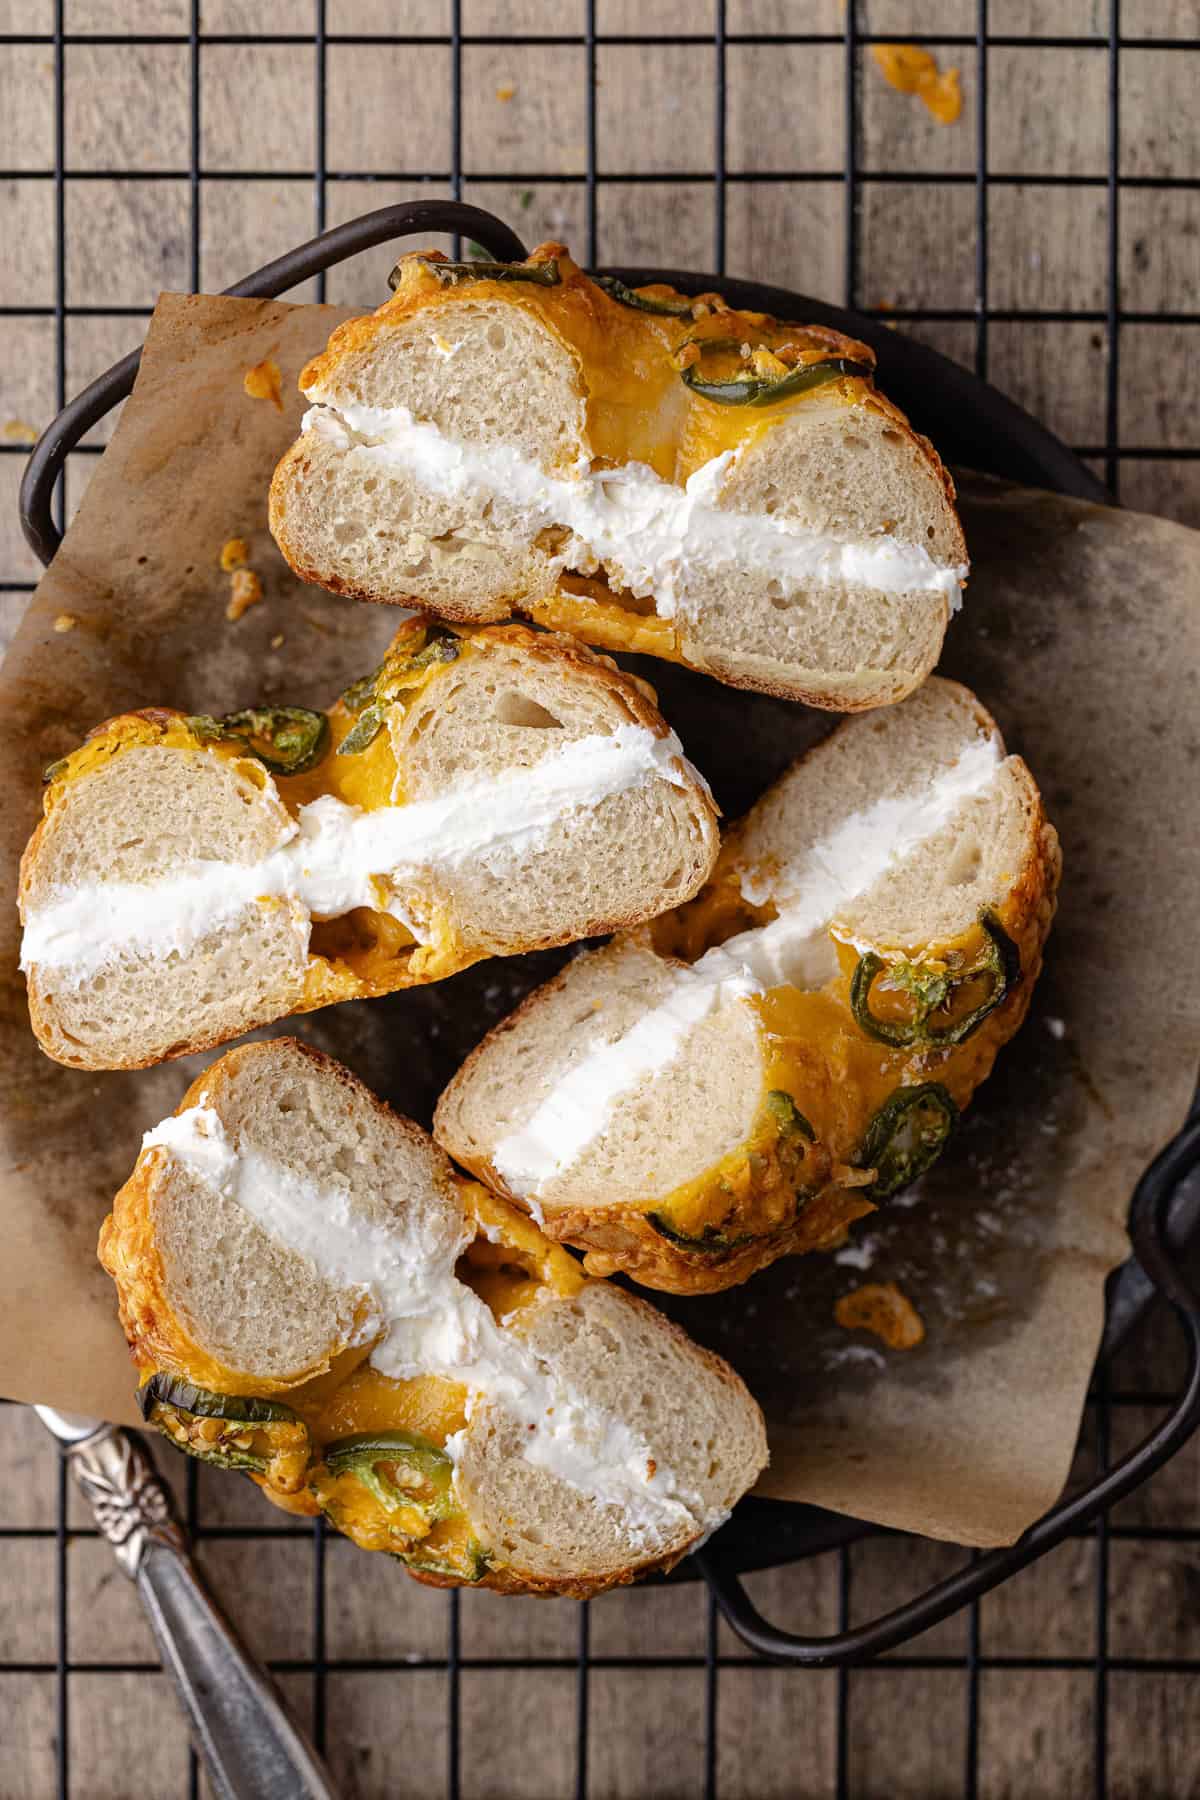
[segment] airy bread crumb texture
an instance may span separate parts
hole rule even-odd
[[[786,591],[779,582],[748,569],[737,577],[735,604],[727,573],[703,571],[693,579],[694,615],[683,620],[685,653],[727,681],[753,676],[766,687],[808,686],[812,697],[851,710],[900,700],[936,662],[950,611],[944,595],[915,593],[888,594],[839,582]],[[814,398],[742,454],[723,488],[722,504],[732,510],[789,519],[808,529],[848,539],[877,537],[883,524],[898,542],[924,547],[937,562],[953,566],[965,559],[958,523],[940,482],[933,478],[921,442],[887,410],[865,402],[852,410]]]
[[[47,1052],[64,1063],[87,1067],[141,1066],[228,1037],[292,1010],[301,1000],[307,955],[290,908],[277,904],[243,916],[236,930],[216,929],[187,950],[163,958],[129,952],[77,983],[70,968],[34,967],[27,980],[31,1017]],[[24,861],[24,905],[28,909],[50,902],[56,891],[103,881],[148,882],[168,878],[190,860],[254,863],[272,852],[291,822],[261,764],[152,745],[134,745],[99,769],[74,781],[41,827]]]
[[[708,804],[690,779],[684,787],[656,778],[560,817],[539,840],[514,852],[476,857],[432,872],[428,883],[466,940],[500,954],[593,935],[664,910],[698,889],[716,849],[716,831]],[[407,800],[435,799],[449,783],[483,781],[511,769],[531,769],[575,740],[611,736],[621,725],[644,724],[656,716],[629,703],[634,691],[617,685],[606,668],[568,648],[577,680],[564,682],[560,667],[519,647],[493,642],[486,657],[465,656],[428,688],[399,724],[392,738]]]
[[[524,509],[499,495],[482,502],[469,494],[450,500],[426,493],[408,477],[352,449],[344,453],[309,432],[302,436],[277,471],[271,491],[271,528],[293,565],[332,590],[368,599],[411,600],[457,620],[497,620],[550,591],[555,578],[555,565],[531,537]],[[506,445],[555,472],[564,472],[579,455],[583,422],[582,390],[574,361],[545,327],[515,306],[448,299],[445,305],[381,328],[366,347],[343,354],[324,386],[326,403],[405,408],[455,440]]]
[[[537,1199],[542,1207],[589,1205],[599,1209],[633,1199],[651,1201],[702,1175],[748,1134],[761,1097],[764,1055],[756,1022],[746,1007],[731,998],[688,1030],[671,1065],[643,1077],[621,1100],[572,1165],[540,1186]],[[435,1128],[439,1141],[466,1165],[484,1169],[502,1140],[525,1125],[544,1100],[599,1043],[614,1043],[670,992],[675,967],[641,945],[625,940],[578,957],[485,1040],[451,1082],[438,1105]]]
[[[343,1069],[293,1040],[282,1039],[232,1050],[208,1073],[200,1096],[189,1100],[216,1110],[229,1141],[238,1154],[256,1153],[310,1186],[344,1193],[351,1217],[418,1236],[433,1250],[440,1244],[451,1250],[462,1233],[463,1211],[446,1159],[419,1129],[390,1111]],[[363,1289],[337,1287],[318,1275],[311,1261],[270,1237],[236,1201],[219,1195],[162,1152],[153,1150],[152,1205],[155,1236],[162,1257],[164,1295],[197,1346],[232,1371],[279,1381],[299,1380],[322,1369],[350,1343],[367,1314]]]
[[[544,1301],[516,1317],[513,1327],[579,1394],[635,1427],[702,1516],[727,1513],[765,1466],[768,1451],[762,1414],[728,1365],[698,1347],[646,1303],[608,1285],[592,1283],[571,1301]],[[520,1455],[522,1431],[502,1408],[489,1402],[471,1420],[460,1465],[459,1482],[484,1541],[500,1548],[512,1569],[534,1580],[570,1582],[585,1572],[593,1579],[615,1576],[646,1556],[647,1546],[619,1509],[596,1503]],[[655,1561],[671,1561],[695,1539],[698,1528],[685,1517],[667,1537],[653,1543]]]
[[[996,724],[968,689],[935,676],[900,705],[843,724],[778,780],[730,835],[743,868],[791,867],[790,883],[802,888],[806,853],[849,818],[882,799],[927,792],[973,741],[994,736]],[[1041,809],[1037,789],[1026,766],[1015,757],[1004,764],[991,786],[960,805],[946,825],[890,868],[865,891],[839,906],[835,924],[846,937],[882,948],[915,948],[950,940],[974,925],[982,908],[1002,901],[1034,854]]]

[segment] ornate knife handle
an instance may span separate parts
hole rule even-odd
[[[319,1758],[287,1716],[273,1685],[247,1652],[203,1584],[190,1557],[186,1535],[175,1517],[169,1493],[138,1440],[116,1427],[106,1426],[63,1450],[102,1532],[109,1540],[126,1575],[136,1582],[166,1668],[174,1680],[218,1800],[336,1800],[336,1793]]]

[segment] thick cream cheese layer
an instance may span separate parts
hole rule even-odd
[[[449,870],[475,860],[492,869],[537,848],[553,825],[572,812],[655,779],[681,784],[682,748],[674,734],[659,738],[646,727],[624,724],[610,734],[578,739],[532,766],[448,790],[434,799],[364,811],[328,794],[302,807],[270,856],[249,864],[197,860],[157,882],[99,881],[64,890],[26,916],[20,966],[56,967],[79,983],[110,962],[131,953],[157,958],[186,953],[206,936],[265,900],[290,904],[306,949],[310,922],[366,906],[389,911],[420,935],[402,894],[389,895],[387,887],[429,869]]]
[[[591,573],[598,562],[637,597],[653,599],[659,616],[686,615],[690,574],[717,567],[754,570],[778,581],[785,594],[809,585],[847,584],[895,595],[915,593],[943,595],[957,608],[967,569],[939,566],[923,545],[906,545],[886,535],[849,542],[773,514],[722,510],[717,501],[736,452],[726,451],[699,468],[681,488],[638,461],[597,470],[583,457],[569,478],[549,475],[537,463],[506,444],[457,442],[404,407],[371,407],[350,403],[316,386],[305,393],[313,403],[302,425],[337,447],[403,470],[429,491],[447,500],[498,497],[520,510],[528,518],[530,538],[547,527],[564,527],[574,535],[556,560],[561,568]]]
[[[696,1023],[731,1000],[750,998],[780,984],[813,990],[835,974],[836,958],[829,934],[840,908],[860,896],[948,824],[962,806],[992,786],[1002,765],[999,741],[991,737],[971,739],[953,765],[943,769],[922,789],[882,798],[856,813],[767,878],[742,877],[742,891],[754,906],[775,902],[780,912],[770,923],[741,932],[674,973],[670,994],[613,1042],[598,1037],[520,1127],[499,1141],[490,1159],[511,1193],[535,1207],[548,1182],[568,1171],[607,1126],[620,1099],[668,1067]]]
[[[362,1340],[378,1337],[369,1361],[384,1376],[398,1380],[432,1374],[468,1387],[468,1422],[482,1398],[499,1406],[522,1426],[524,1458],[604,1506],[619,1508],[622,1527],[647,1551],[712,1524],[698,1495],[684,1491],[637,1430],[569,1387],[546,1359],[495,1319],[488,1305],[455,1275],[455,1263],[473,1232],[439,1242],[423,1218],[387,1230],[353,1213],[348,1188],[317,1186],[271,1158],[232,1143],[216,1110],[201,1104],[165,1120],[143,1138],[143,1150],[162,1149],[199,1181],[239,1206],[273,1241],[309,1260],[320,1277],[341,1288],[360,1288],[371,1302]],[[459,1457],[471,1423],[446,1444],[451,1457]]]

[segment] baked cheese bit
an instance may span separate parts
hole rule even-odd
[[[641,1301],[592,1278],[521,1213],[457,1173],[424,1132],[383,1105],[345,1069],[294,1040],[279,1039],[230,1051],[193,1084],[176,1113],[146,1135],[136,1166],[100,1234],[100,1261],[115,1281],[146,1417],[184,1451],[250,1475],[272,1502],[297,1514],[324,1515],[364,1549],[390,1551],[426,1583],[586,1596],[674,1562],[720,1524],[767,1463],[764,1419],[736,1374]]]
[[[873,352],[839,333],[730,309],[716,293],[690,299],[663,285],[631,290],[611,278],[587,279],[560,245],[547,244],[522,264],[450,263],[438,253],[405,255],[392,276],[396,294],[371,316],[345,322],[300,378],[310,409],[271,486],[270,526],[285,557],[302,578],[360,599],[418,604],[450,619],[490,621],[517,611],[595,644],[676,659],[730,683],[849,712],[898,701],[932,670],[968,567],[951,481],[931,446],[873,386]]]
[[[379,669],[347,691],[328,714],[293,708],[252,709],[220,719],[154,709],[109,720],[48,774],[44,817],[25,852],[21,875],[22,953],[33,1026],[44,1049],[60,1062],[87,1068],[139,1067],[216,1044],[290,1013],[443,978],[484,957],[558,944],[640,922],[694,894],[711,870],[718,846],[712,799],[643,687],[579,645],[522,627],[448,628],[419,617],[404,622]]]
[[[693,902],[599,951],[581,956],[485,1038],[444,1092],[434,1133],[450,1154],[499,1192],[526,1207],[550,1236],[586,1249],[589,1272],[624,1271],[650,1286],[683,1293],[723,1289],[784,1254],[834,1246],[848,1226],[929,1167],[1000,1048],[1024,1020],[1054,909],[1061,857],[1031,774],[1019,757],[1007,756],[994,722],[966,689],[936,677],[894,709],[844,723],[780,779],[728,835],[712,880]]]

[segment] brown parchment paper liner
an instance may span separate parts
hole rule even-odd
[[[964,612],[951,628],[944,668],[974,686],[1038,776],[1066,853],[1062,906],[1032,1016],[973,1105],[954,1145],[921,1187],[858,1225],[848,1253],[781,1262],[733,1293],[665,1304],[696,1336],[727,1354],[749,1380],[771,1421],[772,1464],[761,1490],[974,1545],[1008,1542],[1048,1507],[1064,1483],[1101,1323],[1104,1275],[1128,1251],[1121,1222],[1138,1173],[1184,1118],[1195,1075],[1200,853],[1196,825],[1200,537],[1164,522],[972,481],[963,502],[974,572]],[[345,312],[273,302],[164,296],[152,322],[138,385],[0,674],[5,727],[0,737],[4,906],[0,926],[1,1229],[0,1392],[133,1422],[132,1380],[110,1286],[94,1260],[95,1233],[148,1128],[173,1108],[206,1057],[135,1074],[70,1073],[44,1058],[31,1036],[17,967],[16,862],[39,813],[41,768],[110,714],[154,702],[219,713],[263,699],[322,705],[376,660],[396,623],[393,610],[338,600],[294,581],[265,529],[268,477],[299,423],[298,371]],[[345,1061],[397,1107],[427,1123],[438,1092],[477,1038],[563,960],[560,952],[483,965],[438,986],[309,1016],[289,1026]],[[831,728],[832,718],[643,661],[688,749],[733,817],[800,751]],[[901,1354],[832,1324],[833,1300],[863,1279],[898,1279],[926,1321],[925,1345]],[[268,598],[229,625],[219,550],[233,535],[246,537]],[[283,371],[284,411],[243,394],[243,371],[270,356]]]

